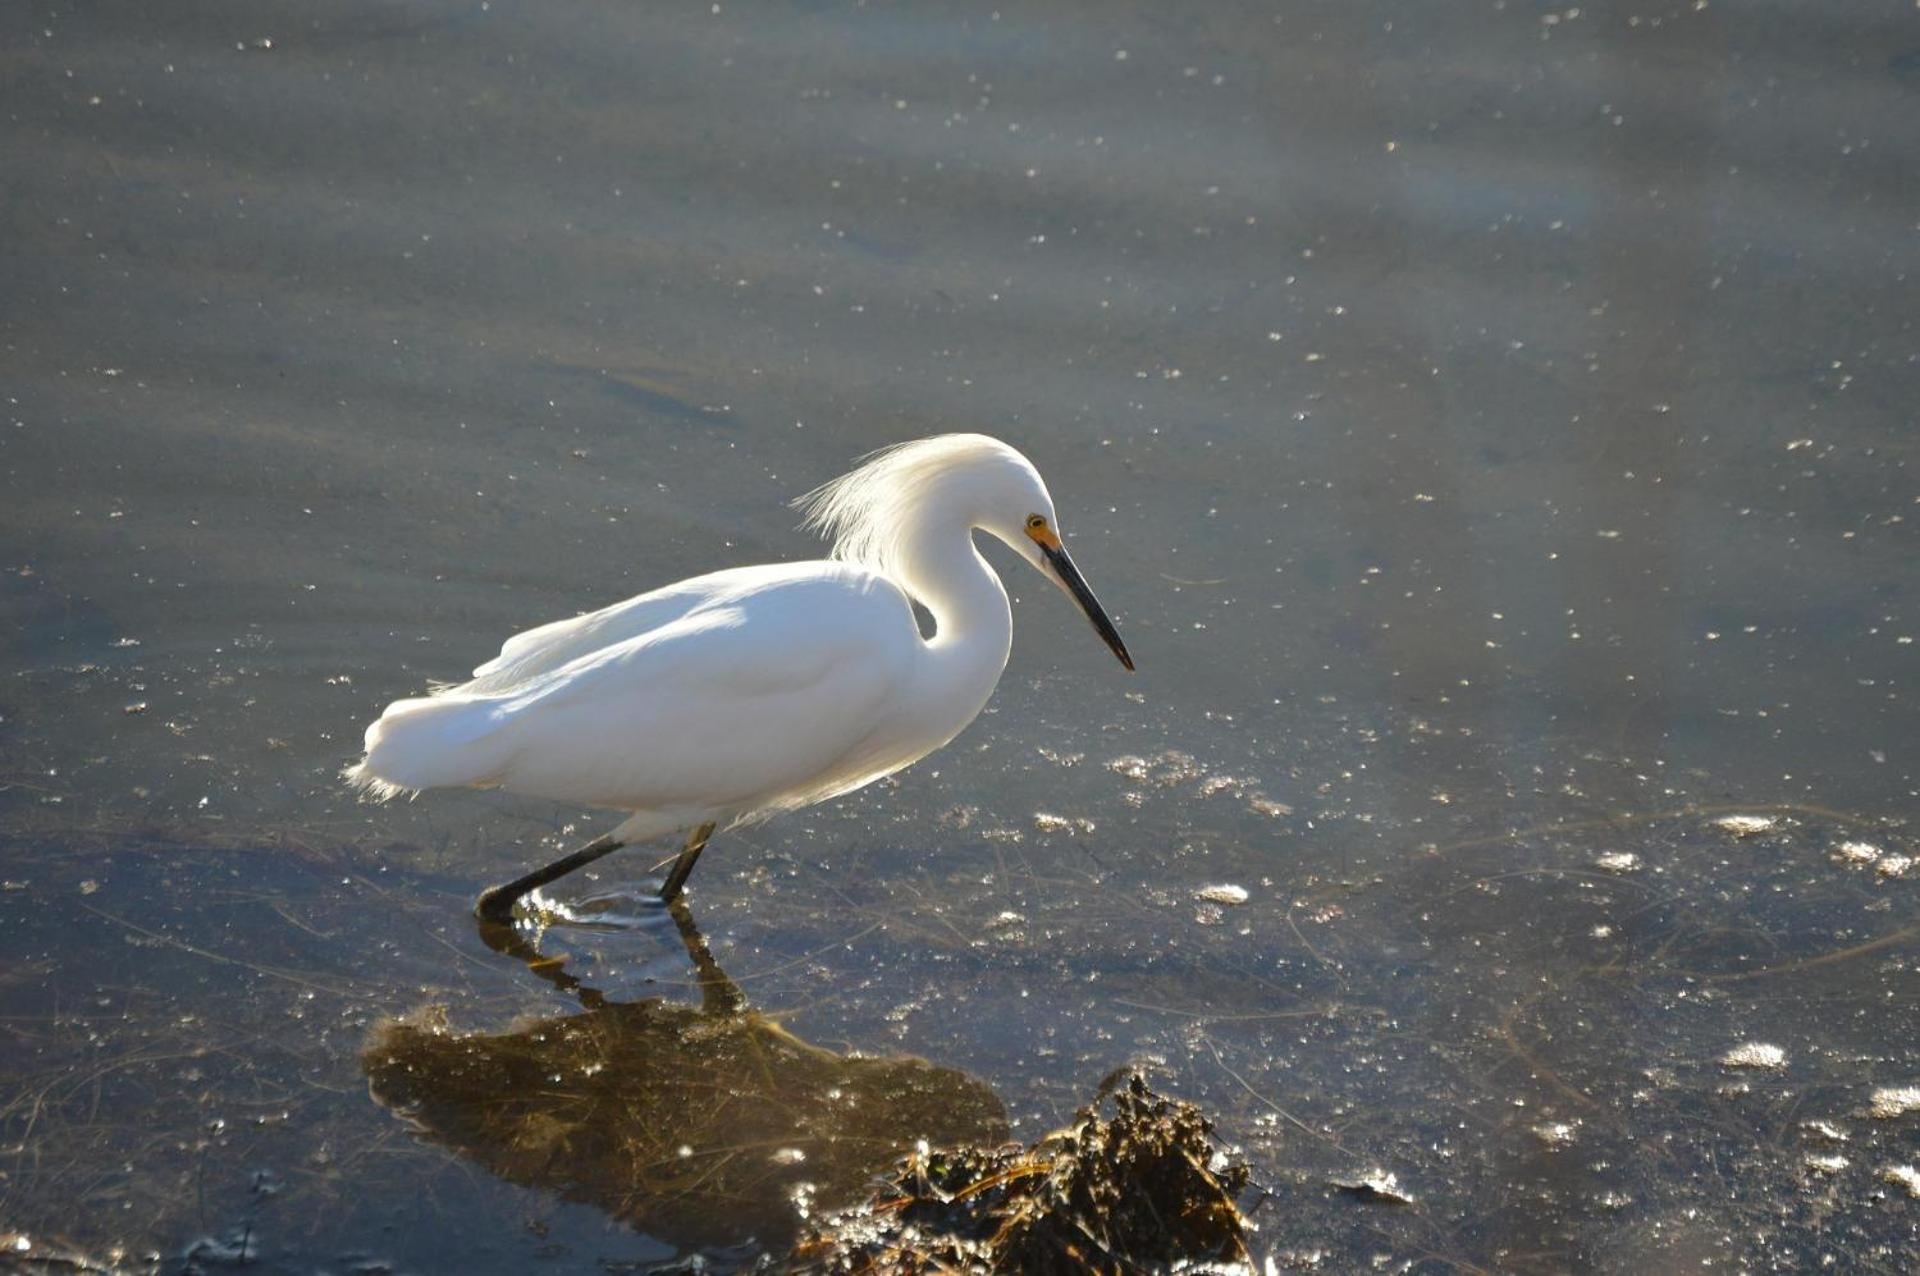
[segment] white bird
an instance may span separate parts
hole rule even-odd
[[[1052,500],[1036,468],[1014,448],[984,435],[955,433],[894,445],[797,501],[809,527],[832,539],[830,560],[740,567],[691,578],[591,613],[517,634],[467,682],[392,703],[365,732],[365,758],[343,773],[349,782],[378,799],[445,785],[484,788],[631,812],[609,835],[480,897],[476,910],[485,920],[506,921],[519,897],[622,846],[680,831],[692,831],[660,893],[676,899],[710,834],[852,791],[914,763],[954,738],[983,708],[1006,665],[1012,640],[1007,590],[972,541],[976,529],[1005,542],[1076,601],[1126,669],[1135,667],[1122,639],[1061,544]],[[933,618],[935,635],[923,638],[912,609],[917,601]]]

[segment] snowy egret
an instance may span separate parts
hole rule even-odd
[[[797,501],[808,525],[833,541],[830,560],[739,567],[685,580],[597,611],[516,634],[466,682],[395,702],[365,732],[365,759],[345,771],[345,779],[378,799],[445,785],[484,788],[631,812],[613,831],[567,856],[480,896],[478,914],[503,922],[524,894],[628,844],[691,830],[659,894],[675,900],[711,834],[849,792],[908,766],[947,743],[975,718],[990,696],[1009,658],[1012,619],[1006,589],[971,539],[977,529],[1004,541],[1073,599],[1127,670],[1134,667],[1126,646],[1059,539],[1053,503],[1037,469],[1014,448],[984,435],[955,433],[895,445]],[[932,615],[936,633],[923,638],[912,609],[916,601]]]

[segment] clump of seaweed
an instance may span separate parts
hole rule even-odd
[[[1203,1268],[1251,1271],[1246,1222],[1235,1201],[1249,1183],[1247,1166],[1230,1162],[1213,1140],[1213,1126],[1197,1107],[1155,1093],[1137,1072],[1107,1095],[1113,1114],[1103,1117],[1101,1099],[1080,1110],[1070,1125],[1025,1148],[920,1150],[906,1158],[865,1204],[817,1219],[790,1255],[791,1270],[823,1276],[902,1276],[953,1271],[1113,1274]]]

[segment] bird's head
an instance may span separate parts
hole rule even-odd
[[[1009,545],[1042,575],[1054,583],[1083,611],[1101,638],[1129,672],[1136,666],[1112,621],[1071,558],[1061,538],[1054,503],[1038,470],[1016,449],[985,436],[957,436],[983,440],[973,483],[974,525]]]
[[[1031,489],[1020,493],[1024,500],[1004,502],[977,525],[1018,551],[1038,572],[1059,587],[1086,615],[1095,630],[1129,672],[1136,666],[1112,621],[1075,564],[1060,537],[1054,506],[1038,474],[1028,465],[1033,481]]]
[[[897,576],[914,527],[959,525],[983,530],[1010,546],[1079,605],[1103,640],[1129,671],[1135,666],[1118,631],[1073,562],[1059,534],[1054,504],[1038,471],[1019,451],[998,440],[979,434],[953,434],[912,441],[875,453],[853,472],[823,486],[799,501],[811,524],[834,540],[835,555]]]

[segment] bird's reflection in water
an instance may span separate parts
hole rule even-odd
[[[699,1007],[657,1000],[618,1004],[587,987],[509,926],[482,925],[488,942],[577,996],[588,1009],[494,1034],[456,1035],[428,1017],[384,1025],[361,1056],[374,1098],[415,1125],[422,1136],[471,1158],[506,1179],[598,1206],[651,1236],[682,1247],[784,1246],[810,1208],[838,1206],[864,1195],[871,1179],[922,1138],[934,1144],[997,1144],[1009,1135],[1003,1106],[984,1082],[914,1057],[847,1057],[807,1043],[748,1007],[741,989],[718,967],[683,902],[671,912],[699,975]]]

